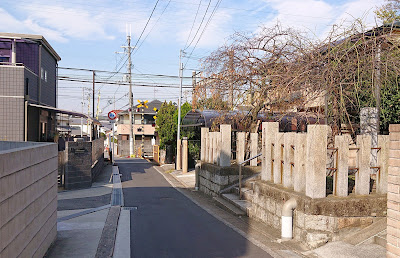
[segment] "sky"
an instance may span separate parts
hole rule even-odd
[[[131,45],[136,47],[132,53],[132,73],[134,101],[156,99],[177,102],[179,94],[179,53],[182,48],[185,53],[182,59],[185,68],[183,84],[190,86],[192,71],[201,71],[201,58],[205,57],[228,41],[230,36],[236,32],[256,33],[263,26],[272,26],[279,23],[284,27],[297,28],[322,39],[334,25],[348,25],[356,18],[361,18],[367,27],[373,27],[380,23],[375,20],[373,10],[383,4],[384,0],[216,0],[69,0],[0,0],[0,32],[35,34],[43,35],[61,57],[59,75],[91,79],[92,73],[62,69],[67,67],[89,69],[114,72],[126,72],[127,56],[122,47],[127,45],[127,34],[131,34]],[[58,108],[87,112],[91,107],[89,102],[92,84],[79,82],[58,81]],[[128,102],[128,87],[124,85],[96,84],[96,110],[103,114],[113,109],[126,109]],[[98,72],[95,80],[125,81],[122,74]],[[183,101],[190,100],[190,89],[183,89]],[[149,87],[156,84],[164,84],[172,87]],[[170,77],[153,76],[158,75],[170,75]]]

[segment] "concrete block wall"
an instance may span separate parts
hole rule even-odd
[[[228,167],[221,167],[213,164],[207,163],[202,163],[199,169],[199,174],[198,178],[199,182],[199,190],[209,195],[214,196],[218,196],[220,191],[229,186],[238,182],[239,178],[239,170],[237,165]],[[261,171],[261,167],[243,167],[242,172],[243,175],[252,175]]]
[[[43,257],[49,247],[55,239],[57,234],[57,162],[57,145],[50,143],[22,143],[0,142],[0,257]]]
[[[387,257],[400,257],[400,123],[395,125],[390,125],[389,128],[390,135],[389,136],[389,169],[388,171],[387,198]]]

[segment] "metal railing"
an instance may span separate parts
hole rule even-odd
[[[241,199],[242,182],[242,166],[246,163],[252,160],[261,156],[262,154],[263,153],[259,153],[259,154],[241,162],[237,165],[239,165],[239,184],[238,182],[239,186],[239,199]]]

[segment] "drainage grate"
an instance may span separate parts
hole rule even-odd
[[[124,210],[136,210],[139,208],[137,207],[123,207]]]

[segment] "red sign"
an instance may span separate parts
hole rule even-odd
[[[111,120],[115,120],[117,117],[117,113],[114,111],[110,111],[108,114],[108,118]]]

